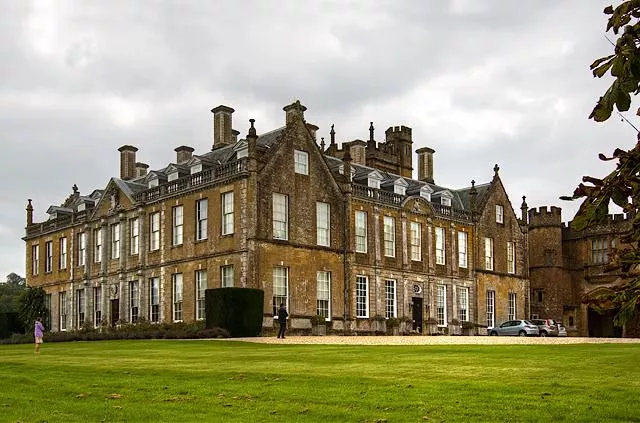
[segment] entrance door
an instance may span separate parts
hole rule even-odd
[[[111,326],[115,326],[117,321],[119,320],[119,299],[114,299],[112,300],[111,301]]]
[[[613,337],[617,338],[622,337],[622,328],[614,325],[613,321],[615,313],[614,309],[606,311],[601,314],[589,307],[588,312],[588,331],[590,337]]]
[[[418,331],[416,332],[422,333],[423,329],[423,299],[418,297],[412,297],[412,310],[413,330]]]

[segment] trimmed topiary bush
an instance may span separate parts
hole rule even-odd
[[[218,288],[216,289],[207,289],[205,292],[206,328],[212,328],[217,327],[225,329],[229,332],[231,337],[255,337],[261,334],[264,310],[264,291],[259,289],[247,288]]]

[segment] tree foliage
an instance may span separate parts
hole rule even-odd
[[[630,151],[616,148],[611,157],[600,154],[599,158],[604,161],[617,160],[616,169],[603,179],[585,176],[571,197],[560,197],[565,200],[584,199],[572,224],[573,228],[580,231],[606,220],[610,203],[616,204],[633,219],[631,229],[621,237],[622,246],[612,252],[610,256],[612,264],[608,270],[620,270],[622,282],[615,287],[599,290],[597,294],[586,297],[582,300],[597,310],[616,310],[614,321],[616,325],[622,325],[632,319],[638,311],[640,301],[640,133],[636,144]],[[602,78],[608,71],[614,79],[611,85],[597,103],[589,117],[597,122],[603,122],[610,118],[614,105],[620,113],[629,110],[631,103],[631,95],[640,94],[640,0],[626,0],[615,8],[611,5],[605,8],[604,13],[609,16],[606,31],[610,31],[619,36],[615,44],[613,54],[595,60],[591,66],[594,77]]]
[[[19,307],[19,298],[21,293],[25,288],[26,286],[24,278],[14,273],[10,273],[7,277],[6,283],[0,283],[0,313],[7,312],[17,312]]]
[[[36,319],[40,317],[44,318],[48,313],[45,302],[46,294],[44,290],[40,287],[29,287],[23,291],[20,297],[19,314],[21,319],[27,329],[32,328]]]

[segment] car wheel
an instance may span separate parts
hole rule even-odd
[[[492,331],[490,334],[490,336],[496,336],[499,334],[495,331]]]
[[[548,335],[546,331],[541,331],[539,335],[541,337],[547,337]]]
[[[520,331],[519,334],[519,336],[523,337],[526,336],[526,332],[524,331]]]

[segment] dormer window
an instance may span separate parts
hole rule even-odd
[[[451,198],[446,197],[442,196],[444,197],[441,197],[441,204],[445,206],[451,206]]]
[[[178,171],[175,171],[168,174],[168,181],[170,182],[178,179],[179,175]]]
[[[80,203],[77,208],[78,213],[79,212],[87,210],[86,209],[86,203]]]
[[[426,191],[421,191],[420,194],[420,196],[428,201],[431,201],[431,193]]]
[[[380,180],[373,178],[369,177],[368,180],[368,185],[371,189],[372,188],[380,189]]]
[[[191,166],[190,170],[190,174],[192,175],[197,173],[202,172],[202,164],[200,163],[198,164],[194,164],[196,165]]]
[[[236,157],[237,159],[241,159],[247,157],[248,157],[248,148],[241,148],[243,149],[239,149],[236,153]]]
[[[149,180],[148,185],[149,189],[150,188],[158,187],[159,183],[159,180],[157,178]]]
[[[396,184],[394,186],[394,193],[396,194],[405,195],[406,189],[406,187]]]

